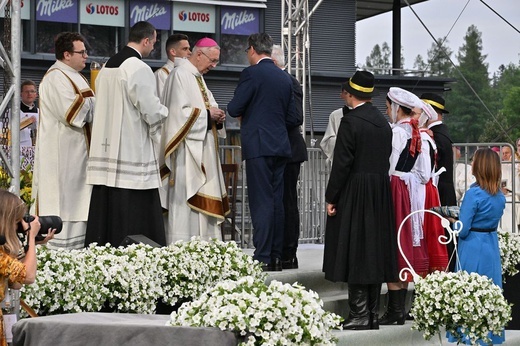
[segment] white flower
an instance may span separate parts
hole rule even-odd
[[[255,279],[266,278],[259,264],[246,254],[233,242],[227,243],[220,241],[204,241],[194,238],[189,242],[178,242],[168,247],[156,248],[142,244],[134,244],[127,247],[113,247],[108,244],[101,246],[92,243],[88,248],[79,250],[53,250],[37,246],[38,266],[38,273],[35,284],[22,288],[22,298],[40,314],[44,315],[88,311],[99,311],[104,308],[122,312],[153,313],[158,299],[173,306],[179,301],[187,301],[197,298],[210,287],[223,280],[234,279],[249,275]]]
[[[309,291],[297,284],[289,285],[273,280],[268,287],[264,282],[253,277],[242,277],[235,281],[231,280],[219,283],[200,296],[197,300],[182,305],[177,313],[171,315],[168,325],[211,326],[218,326],[222,329],[234,331],[238,337],[242,337],[242,345],[334,345],[335,339],[330,330],[339,327],[341,317],[323,310],[322,303],[316,293]],[[210,323],[204,317],[209,315],[213,316]]]
[[[514,234],[507,232],[499,231],[498,233],[499,247],[501,259],[503,279],[505,283],[505,275],[513,276],[518,273],[517,264],[520,263],[520,238],[518,234]]]
[[[453,273],[439,272],[437,271],[418,281],[415,285],[416,294],[411,312],[414,317],[412,328],[423,332],[424,338],[428,340],[435,334],[440,332],[440,328],[444,326],[454,337],[461,341],[465,334],[473,344],[481,338],[484,342],[489,342],[488,331],[498,335],[511,318],[511,307],[503,296],[501,288],[493,284],[491,279],[474,273],[469,274],[464,271]],[[437,297],[443,297],[438,301]]]

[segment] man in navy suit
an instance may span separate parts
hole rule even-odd
[[[288,74],[276,66],[271,58],[273,43],[271,36],[263,33],[249,35],[246,52],[250,66],[242,72],[233,98],[227,107],[230,117],[241,117],[241,131],[242,157],[246,162],[246,173],[248,188],[249,205],[254,229],[253,242],[255,247],[254,258],[263,263],[263,269],[267,271],[277,271],[282,270],[281,260],[284,235],[284,208],[283,204],[284,184],[284,172],[286,163],[291,157],[291,149],[287,129],[294,127],[298,123],[293,94],[292,82]]]

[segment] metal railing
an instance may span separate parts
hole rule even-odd
[[[505,194],[506,198],[506,209],[500,222],[500,226],[504,231],[508,231],[515,233],[519,232],[517,219],[520,215],[520,210],[517,210],[517,206],[520,206],[520,187],[516,188],[518,175],[517,170],[515,153],[515,149],[510,143],[454,143],[452,147],[460,147],[462,155],[458,160],[454,157],[455,168],[454,169],[454,181],[457,185],[456,167],[458,163],[463,163],[465,171],[464,191],[470,188],[470,184],[467,180],[468,174],[467,170],[471,167],[470,165],[472,156],[475,151],[480,148],[488,148],[497,147],[501,150],[497,154],[501,157],[502,147],[509,147],[512,153],[510,161],[501,161],[502,169],[502,177],[503,187],[511,190]]]
[[[320,148],[308,148],[308,161],[302,163],[299,180],[297,184],[298,198],[298,204],[300,216],[300,243],[322,243],[324,239],[326,214],[324,197],[330,171],[330,167],[325,161],[325,157]],[[248,205],[246,173],[246,169],[241,157],[241,146],[221,145],[220,150],[221,163],[235,163],[239,164],[239,176],[237,186],[236,197],[237,209],[235,220],[237,227],[236,231],[239,236],[237,239],[242,248],[253,248],[252,239],[253,228]]]

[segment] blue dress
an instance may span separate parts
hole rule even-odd
[[[489,194],[474,182],[466,193],[462,202],[459,219],[464,224],[458,236],[458,251],[460,263],[460,268],[457,263],[457,270],[464,270],[470,273],[474,272],[492,279],[494,284],[502,287],[502,273],[498,237],[496,230],[503,213],[505,206],[505,197],[501,191],[494,195]],[[493,344],[500,344],[504,342],[505,338],[505,334],[503,331],[502,336],[490,335]],[[490,232],[479,232],[471,231],[472,227],[474,229],[493,229],[496,231]],[[448,342],[456,342],[456,339],[449,333],[447,332]],[[463,340],[463,343],[470,344],[468,340]],[[487,345],[480,340],[479,345]]]

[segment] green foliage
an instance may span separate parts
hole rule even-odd
[[[380,47],[378,43],[375,45],[370,54],[366,59],[366,66],[370,68],[377,69],[389,69],[391,66],[390,59],[391,53],[390,48],[385,41]]]
[[[432,43],[431,48],[427,51],[428,59],[427,59],[430,75],[435,76],[442,76],[446,77],[451,75],[453,70],[452,64],[450,60],[453,52],[448,46],[448,40],[440,38],[436,39],[438,43]]]
[[[446,122],[450,128],[452,139],[456,142],[475,142],[479,141],[487,120],[490,116],[484,105],[480,102],[479,97],[486,105],[491,98],[492,92],[489,82],[488,73],[488,66],[485,62],[486,55],[482,55],[482,43],[481,34],[473,24],[468,29],[464,39],[464,43],[457,54],[457,58],[459,63],[458,69],[453,76],[458,81],[452,85],[452,91],[448,94],[446,98],[449,109],[452,116],[445,117]]]

